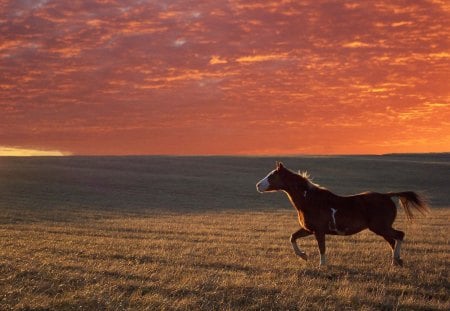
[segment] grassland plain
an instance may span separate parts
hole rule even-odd
[[[427,218],[420,217],[409,223],[401,210],[395,226],[406,232],[403,254],[405,268],[390,267],[390,253],[387,243],[368,231],[349,237],[327,237],[328,267],[318,269],[318,252],[314,238],[303,238],[298,242],[310,254],[310,261],[305,262],[295,256],[288,241],[289,235],[297,229],[296,214],[282,194],[257,194],[254,184],[274,166],[274,158],[193,157],[78,157],[56,158],[0,158],[0,309],[83,309],[87,310],[100,309],[120,310],[127,309],[181,309],[226,310],[230,309],[329,310],[450,310],[449,293],[449,228],[450,210],[442,207],[449,206],[450,165],[449,156],[445,155],[396,155],[380,157],[295,157],[282,159],[289,168],[309,170],[317,182],[341,194],[349,194],[369,189],[379,191],[412,190],[426,192],[434,208]]]

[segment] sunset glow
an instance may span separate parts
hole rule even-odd
[[[55,150],[60,154],[341,154],[450,151],[450,2],[435,0],[406,1],[243,1],[147,1],[127,0],[53,1],[49,0],[19,1],[0,1],[0,156],[7,150]]]
[[[32,149],[26,149],[10,147],[0,147],[0,156],[53,156],[61,156],[65,155],[62,152],[58,151],[48,151]]]

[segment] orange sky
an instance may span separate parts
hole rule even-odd
[[[50,1],[46,0],[0,1],[0,150],[36,149],[75,154],[331,154],[450,151],[450,2],[444,0],[386,1],[246,1],[228,0],[162,1],[128,0]]]

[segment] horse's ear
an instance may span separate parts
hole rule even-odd
[[[279,170],[283,168],[284,168],[283,163],[281,162],[276,161],[276,166],[278,171]]]

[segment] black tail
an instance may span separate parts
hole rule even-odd
[[[404,192],[390,192],[386,193],[391,197],[398,197],[400,204],[403,208],[409,220],[413,219],[412,207],[414,208],[424,215],[430,212],[430,210],[426,201],[423,197],[416,193],[411,191]]]

